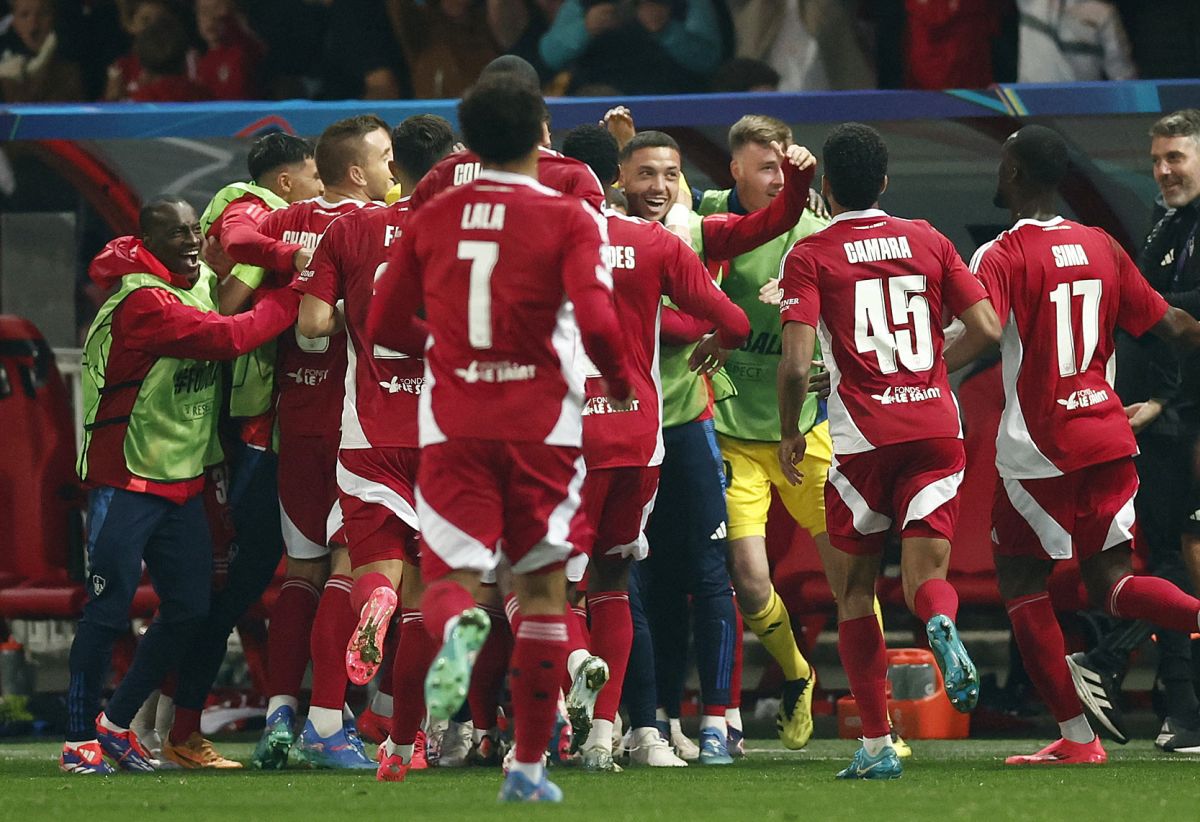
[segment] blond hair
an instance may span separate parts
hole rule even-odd
[[[792,142],[792,132],[789,126],[780,120],[766,115],[744,115],[729,129],[728,140],[731,153],[736,152],[746,145],[752,143],[767,146],[774,140],[786,146]]]

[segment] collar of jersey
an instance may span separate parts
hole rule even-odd
[[[1032,225],[1044,227],[1053,226],[1063,222],[1064,218],[1061,216],[1056,216],[1048,220],[1042,221],[1029,218],[1018,220],[1012,227],[1014,230],[1024,225]]]
[[[481,169],[475,179],[484,179],[504,183],[511,184],[534,185],[539,184],[537,180],[526,175],[510,172],[506,172],[493,169]]]
[[[889,216],[886,212],[881,209],[873,208],[861,210],[843,212],[832,218],[832,223],[836,223],[842,221],[860,219],[876,219]]]

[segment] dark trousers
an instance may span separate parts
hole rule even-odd
[[[729,705],[736,622],[732,587],[727,567],[726,518],[723,466],[710,421],[697,421],[664,429],[665,456],[661,469],[657,504],[646,529],[651,551],[641,570],[645,593],[645,607],[654,642],[658,700],[672,716],[677,716],[687,665],[689,611],[703,703],[714,706]]]
[[[274,453],[243,446],[233,474],[229,503],[232,509],[236,540],[225,586],[213,594],[208,617],[196,637],[189,652],[180,661],[175,703],[182,708],[202,709],[224,659],[229,635],[243,615],[262,595],[270,583],[284,551],[278,503],[277,480],[278,459]]]
[[[129,629],[129,610],[142,575],[143,560],[162,605],[137,647],[130,668],[107,706],[109,720],[127,728],[141,705],[190,645],[209,611],[212,564],[211,537],[199,495],[180,505],[157,496],[105,487],[92,491],[89,500],[88,576],[86,581],[88,596],[70,653],[67,740],[82,741],[95,738],[94,721],[100,710],[100,693],[108,673],[114,640]]]

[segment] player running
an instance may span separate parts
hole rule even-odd
[[[1000,476],[993,512],[993,540],[999,587],[1028,673],[1058,722],[1062,738],[1034,754],[1007,758],[1010,765],[1104,763],[1107,755],[1084,714],[1065,659],[1065,644],[1045,585],[1056,560],[1076,558],[1092,603],[1119,618],[1144,619],[1169,629],[1189,633],[1198,630],[1200,602],[1165,579],[1131,573],[1131,552],[1137,477],[1132,457],[1138,452],[1134,435],[1110,379],[1116,327],[1136,337],[1151,332],[1183,348],[1200,346],[1200,323],[1167,303],[1148,284],[1129,257],[1106,232],[1065,219],[1056,212],[1056,190],[1068,172],[1069,159],[1065,140],[1048,128],[1031,124],[1011,135],[1002,146],[996,203],[1010,209],[1013,227],[979,249],[971,262],[1004,324],[1001,344],[1005,405],[997,438],[997,466]],[[973,347],[957,341],[946,348],[946,367],[953,370],[974,360]]]
[[[401,585],[402,630],[393,665],[391,726],[378,772],[379,780],[401,781],[411,766],[424,767],[423,737],[419,728],[425,712],[421,683],[437,647],[424,628],[419,609],[423,588],[419,574],[418,525],[414,492],[418,460],[417,405],[424,382],[424,361],[365,341],[367,317],[376,279],[383,273],[390,248],[398,243],[410,213],[405,197],[389,207],[354,211],[330,223],[314,255],[310,270],[301,274],[299,288],[304,293],[298,327],[307,338],[330,337],[344,324],[347,336],[348,367],[337,468],[337,482],[355,582],[351,597],[363,605],[346,654],[347,675],[358,685],[371,680],[383,659],[383,644],[390,616],[397,605],[396,586]],[[392,133],[393,173],[408,191],[454,143],[451,125],[439,116],[420,115],[406,119]],[[341,315],[334,306],[344,300]]]
[[[902,539],[901,569],[906,603],[924,624],[953,706],[966,713],[978,702],[978,675],[956,632],[958,595],[946,578],[965,462],[961,425],[942,357],[942,310],[960,317],[966,329],[957,342],[972,359],[1000,338],[1000,325],[985,293],[963,263],[951,242],[925,222],[894,218],[877,207],[887,183],[887,149],[878,132],[867,126],[851,123],[836,127],[824,143],[822,191],[835,218],[829,228],[799,241],[782,263],[783,356],[777,373],[781,437],[777,459],[790,484],[806,482],[803,467],[807,439],[798,429],[817,335],[830,376],[829,414],[834,453],[825,490],[829,540],[841,552],[839,573],[831,575],[839,618],[839,651],[862,719],[863,745],[838,778],[889,779],[901,776],[901,763],[893,746],[887,711],[887,661],[883,634],[874,612],[875,585],[886,540],[894,527]]]
[[[574,548],[569,538],[579,507],[584,468],[581,452],[583,380],[574,363],[576,339],[582,333],[584,350],[606,376],[612,401],[627,408],[630,388],[624,348],[611,294],[611,277],[604,257],[605,229],[597,214],[576,198],[559,194],[535,182],[546,107],[537,92],[523,84],[489,77],[470,90],[458,107],[466,144],[482,158],[477,179],[430,201],[412,217],[383,277],[369,317],[370,340],[426,359],[426,389],[420,402],[421,459],[417,499],[423,539],[422,574],[428,586],[421,606],[427,630],[442,644],[426,679],[426,705],[434,718],[448,718],[464,700],[473,662],[488,633],[489,621],[473,600],[482,573],[496,567],[498,546],[510,565],[522,617],[517,628],[510,672],[515,715],[516,757],[500,795],[501,801],[560,801],[563,793],[546,777],[542,759],[553,730],[558,687],[567,649],[565,560]],[[429,342],[410,321],[422,305],[429,325]]]
[[[305,579],[314,585],[325,584],[318,608],[297,613],[295,621],[278,625],[291,637],[291,643],[271,645],[284,653],[270,658],[272,686],[266,727],[251,762],[258,768],[282,768],[293,741],[297,695],[311,649],[313,680],[311,707],[296,750],[299,758],[316,767],[375,768],[362,750],[351,721],[344,721],[345,650],[358,614],[352,607],[349,561],[344,548],[330,552],[342,523],[335,476],[346,367],[345,334],[313,340],[295,331],[279,337],[276,365],[280,511],[291,579]],[[389,167],[391,143],[386,123],[370,114],[335,122],[323,132],[316,149],[316,160],[326,194],[272,213],[259,228],[268,237],[293,240],[312,250],[332,221],[383,197],[392,183]],[[257,291],[278,286],[281,273],[238,265],[222,288],[222,303],[235,309]]]

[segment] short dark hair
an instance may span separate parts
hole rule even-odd
[[[585,163],[590,167],[604,185],[609,185],[615,181],[618,175],[619,165],[618,157],[619,151],[615,138],[602,126],[586,124],[571,130],[564,139],[562,146],[562,154]]]
[[[454,130],[448,120],[436,115],[422,114],[408,117],[392,130],[391,135],[394,162],[412,181],[418,181],[443,157],[449,153],[455,142]]]
[[[154,197],[144,203],[139,212],[139,234],[143,236],[153,227],[163,219],[163,213],[167,207],[173,207],[179,205],[192,206],[189,202],[178,195],[168,194],[163,194]]]
[[[1182,109],[1167,115],[1155,122],[1150,131],[1152,137],[1174,137],[1187,136],[1200,143],[1200,109]]]
[[[638,132],[620,151],[619,158],[621,163],[627,162],[635,151],[646,148],[668,148],[673,150],[678,154],[682,154],[678,144],[674,138],[664,132],[651,130]]]
[[[343,181],[351,166],[365,162],[364,150],[362,141],[365,136],[377,130],[389,131],[388,124],[375,114],[363,114],[340,120],[327,127],[318,139],[314,154],[319,176],[326,184],[337,185]]]
[[[314,157],[314,147],[307,139],[281,132],[274,132],[261,137],[254,142],[247,157],[247,167],[251,180],[259,181],[270,172],[281,167],[303,163],[306,159]]]
[[[1056,132],[1044,126],[1033,124],[1022,127],[1006,141],[1006,148],[1017,163],[1024,178],[1034,187],[1044,190],[1056,188],[1066,176],[1069,168],[1069,154],[1065,140]]]
[[[888,167],[888,149],[879,132],[869,126],[859,123],[845,123],[834,128],[825,141],[822,154],[825,176],[829,182],[832,193],[838,204],[849,210],[859,210],[868,208],[877,201],[883,189]]]
[[[466,92],[458,106],[458,116],[466,145],[485,161],[492,163],[505,163],[515,161],[526,155],[541,143],[546,109],[545,102],[537,91],[525,84],[512,82],[509,77],[498,74],[482,79]]]
[[[482,70],[479,76],[479,80],[495,76],[502,76],[514,82],[523,83],[540,92],[541,82],[539,74],[532,64],[517,55],[507,54],[496,58],[489,62]]]

